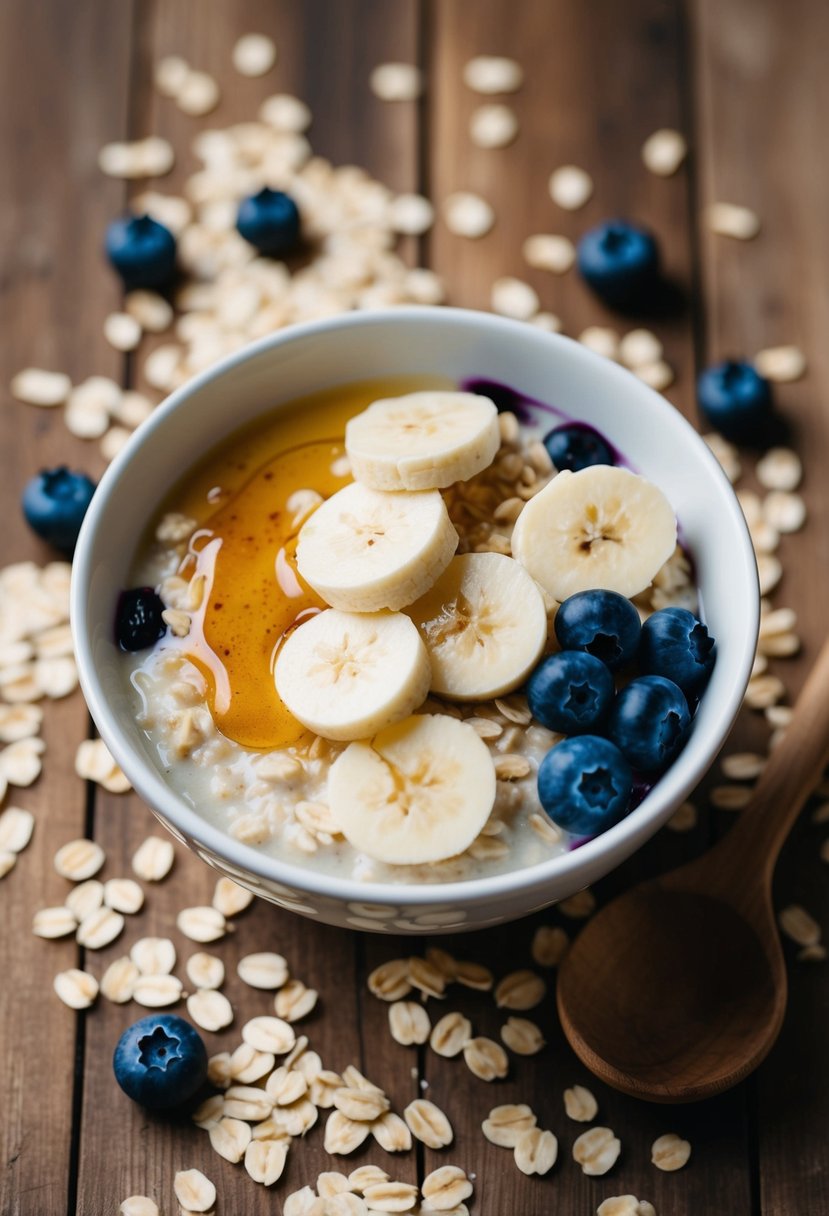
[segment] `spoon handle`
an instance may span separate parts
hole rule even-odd
[[[778,855],[805,802],[818,783],[829,760],[829,639],[827,639],[797,701],[792,720],[781,743],[773,750],[749,802],[739,815],[739,819],[721,843],[707,856],[720,879],[737,884],[744,889],[755,887],[753,879],[766,883],[770,882]]]

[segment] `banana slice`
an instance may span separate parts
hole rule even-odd
[[[280,650],[275,669],[276,690],[288,709],[301,723],[323,737],[334,740],[362,739],[410,715],[427,697],[431,675],[428,656],[419,635],[409,618],[399,613],[355,614],[328,609],[311,618],[295,629]]]
[[[351,743],[333,764],[329,772],[328,791],[330,810],[352,846],[380,861],[398,865],[434,862],[462,853],[478,835],[491,811],[497,791],[494,764],[488,748],[471,726],[445,715],[416,715],[386,729],[368,741]]]
[[[675,549],[677,532],[674,511],[662,491],[642,476],[614,466],[596,465],[576,472],[562,471],[536,496],[530,499],[519,515],[512,534],[512,550],[515,557],[553,598],[561,602],[574,593],[593,588],[605,588],[631,598],[646,588]]]
[[[501,442],[496,407],[490,399],[476,394],[448,391],[423,391],[377,401],[347,423],[345,437],[346,449],[355,479],[374,489],[388,491],[437,489],[470,478],[485,468],[493,461]]]
[[[440,494],[436,491],[405,494],[382,493],[354,482],[333,495],[317,509],[300,530],[296,555],[298,569],[303,578],[332,607],[350,612],[376,612],[384,609],[397,610],[414,601],[432,586],[453,557],[459,539]]]
[[[420,631],[431,661],[433,691],[457,700],[479,700],[501,695],[519,686],[537,662],[547,641],[547,619],[543,595],[529,573],[514,559],[495,553],[456,555],[433,588],[406,610]]]

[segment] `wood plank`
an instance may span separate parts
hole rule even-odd
[[[375,62],[416,56],[417,4],[410,0],[390,5],[352,1],[338,6],[298,0],[265,9],[253,1],[214,9],[206,22],[200,3],[178,0],[147,10],[136,31],[135,135],[156,132],[171,139],[179,157],[174,172],[157,185],[164,193],[179,190],[195,165],[187,149],[197,130],[255,118],[261,100],[275,92],[292,92],[306,100],[314,111],[313,148],[336,162],[357,162],[400,189],[416,184],[415,116],[412,106],[382,106],[370,93],[366,79]],[[234,934],[206,949],[226,961],[225,991],[237,1012],[234,1024],[221,1034],[205,1035],[210,1052],[231,1049],[239,1042],[241,1025],[253,1015],[272,1011],[272,999],[245,986],[236,976],[236,963],[245,953],[272,948],[286,955],[293,972],[320,992],[320,1008],[300,1026],[329,1068],[341,1069],[352,1062],[386,1090],[399,1111],[416,1093],[417,1080],[388,1037],[385,1009],[365,994],[365,975],[379,960],[380,943],[371,937],[331,929],[259,902],[236,921]],[[114,1211],[126,1194],[153,1194],[164,1211],[172,1208],[172,1177],[177,1169],[199,1167],[217,1184],[223,1209],[270,1213],[277,1198],[214,1153],[204,1133],[186,1123],[172,1123],[148,1116],[115,1090],[109,1062],[118,1034],[144,1011],[133,1004],[120,1008],[101,1001],[88,1022],[78,1211]],[[209,903],[216,875],[192,854],[178,848],[175,871],[168,881],[148,890],[146,910],[129,923],[123,937],[92,961],[97,974],[141,935],[172,936],[179,954],[178,974],[184,977],[184,960],[198,949],[175,929],[175,915],[184,906]],[[370,1141],[350,1158],[331,1158],[322,1150],[324,1111],[317,1127],[291,1150],[283,1178],[274,1189],[280,1198],[317,1178],[321,1170],[349,1170],[373,1160],[406,1181],[417,1177],[414,1153],[392,1159]],[[223,92],[218,111],[199,120],[185,116],[150,88],[152,64],[172,52],[217,76]],[[96,807],[95,835],[108,852],[107,875],[128,873],[131,854],[146,834],[159,828],[136,797],[101,796]],[[276,69],[262,80],[247,80],[234,74],[229,51],[238,36],[253,30],[273,35],[280,50]],[[105,1152],[110,1166],[103,1172],[98,1164]]]
[[[825,603],[829,587],[824,526],[829,499],[824,471],[829,452],[824,399],[829,381],[829,356],[825,341],[829,312],[824,270],[828,254],[825,216],[829,169],[817,151],[823,138],[820,117],[829,103],[829,88],[822,49],[829,34],[827,7],[798,0],[784,8],[766,0],[754,5],[742,0],[724,5],[700,0],[692,7],[696,45],[695,85],[699,155],[699,204],[728,200],[754,207],[762,218],[762,234],[749,244],[701,233],[707,327],[706,356],[712,360],[729,355],[750,357],[764,346],[793,343],[806,351],[810,370],[800,383],[778,386],[776,396],[806,468],[803,493],[809,508],[809,522],[802,533],[784,538],[779,551],[785,576],[772,602],[796,608],[804,648],[799,658],[770,664],[795,696],[825,636]],[[818,1015],[829,1004],[829,978],[825,967],[798,963],[790,948],[790,1006],[780,1041],[753,1083],[751,1107],[755,1114],[762,1211],[770,1216],[796,1211],[820,1211],[829,1207],[829,1168],[822,1131],[829,1122],[829,1097],[820,1081],[829,1067],[829,1054]],[[825,832],[803,819],[782,857],[776,883],[777,906],[802,902],[824,927],[829,923],[829,892],[815,852]]]
[[[28,364],[66,372],[77,382],[93,372],[119,376],[121,360],[104,342],[100,324],[119,296],[100,251],[105,224],[122,203],[122,185],[102,178],[95,163],[99,145],[124,133],[131,4],[27,4],[15,0],[0,8],[0,157],[4,166],[4,204],[0,217],[0,327],[5,338],[0,349],[0,434],[0,491],[3,507],[2,563],[28,559],[44,565],[56,555],[33,538],[22,519],[18,500],[25,481],[40,468],[66,463],[97,476],[103,467],[96,445],[69,437],[58,411],[39,410],[13,402],[6,387],[14,373]],[[32,916],[42,906],[63,902],[69,885],[53,871],[52,859],[58,846],[86,832],[86,792],[73,773],[74,751],[89,729],[81,693],[45,707],[44,737],[47,745],[43,775],[30,790],[10,790],[5,803],[32,809],[37,821],[33,841],[2,884],[3,926],[0,948],[3,994],[0,1004],[0,1087],[5,1097],[0,1130],[0,1210],[10,1216],[64,1212],[71,1201],[73,1156],[71,1135],[76,1046],[83,1024],[51,991],[54,973],[78,964],[79,950],[73,940],[45,941],[31,937]]]
[[[493,1],[472,6],[448,0],[430,7],[429,179],[437,202],[455,189],[473,189],[491,201],[498,219],[490,234],[475,242],[453,236],[439,223],[429,242],[430,264],[448,280],[452,303],[488,308],[490,285],[499,275],[512,274],[533,284],[546,308],[561,316],[566,333],[576,337],[587,325],[611,325],[622,333],[642,320],[621,318],[598,303],[573,271],[559,278],[522,265],[521,243],[532,232],[559,232],[574,239],[604,217],[620,215],[646,223],[659,237],[667,274],[688,295],[694,276],[687,176],[665,180],[648,175],[640,162],[643,139],[659,126],[684,128],[686,101],[682,88],[687,52],[680,5],[649,0],[626,6],[624,21],[612,3],[507,6]],[[462,1063],[448,1070],[427,1052],[424,1068],[430,1096],[446,1110],[455,1126],[458,1150],[425,1154],[425,1169],[458,1159],[480,1179],[475,1211],[531,1210],[548,1187],[554,1188],[556,1207],[563,1211],[590,1211],[607,1195],[631,1192],[676,1215],[704,1210],[750,1211],[745,1096],[740,1091],[696,1108],[649,1108],[612,1092],[592,1080],[567,1047],[558,1027],[551,993],[542,1009],[528,1015],[543,1025],[549,1045],[537,1061],[512,1060],[510,1079],[488,1086],[470,1075]],[[521,125],[516,144],[500,151],[483,151],[472,146],[467,133],[470,113],[481,101],[461,84],[462,66],[473,54],[512,54],[525,68],[525,87],[512,99]],[[479,1124],[491,1106],[525,1100],[560,1138],[560,1162],[547,1184],[522,1177],[503,1150],[485,1143]],[[589,1085],[600,1101],[600,1121],[620,1134],[624,1155],[606,1180],[586,1179],[570,1159],[572,1142],[583,1128],[564,1119],[561,1092],[574,1082]],[[664,832],[596,888],[600,903],[641,877],[679,864],[705,845],[708,822],[703,810],[699,828],[686,837]],[[529,947],[534,925],[545,921],[578,928],[555,913],[454,943],[460,952],[487,963],[499,975],[531,963]],[[678,380],[666,395],[688,416],[694,419],[694,336],[691,310],[647,320],[661,337]],[[594,177],[595,195],[582,210],[571,214],[554,206],[547,191],[547,178],[556,165],[580,164]],[[669,1129],[687,1135],[695,1149],[694,1164],[680,1177],[658,1173],[649,1163],[652,1139]],[[496,1038],[504,1017],[490,1000],[456,989],[445,1004],[468,1011],[476,1031]]]

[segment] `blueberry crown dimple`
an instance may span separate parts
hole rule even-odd
[[[153,1068],[166,1069],[172,1060],[181,1058],[180,1048],[181,1044],[179,1039],[166,1033],[162,1026],[157,1026],[150,1035],[143,1036],[138,1042],[140,1063],[147,1068]]]

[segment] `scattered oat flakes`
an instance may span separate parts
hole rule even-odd
[[[245,1169],[253,1180],[265,1186],[271,1186],[281,1178],[286,1163],[289,1146],[288,1141],[252,1140],[245,1150],[244,1159]]]
[[[10,806],[0,813],[0,851],[17,854],[23,851],[30,842],[34,828],[35,821],[34,816],[30,811]]]
[[[486,95],[517,92],[523,84],[523,70],[515,60],[500,56],[481,55],[470,59],[465,65],[463,71],[463,82],[472,91]]]
[[[412,986],[416,987],[423,995],[438,998],[443,996],[446,985],[446,979],[442,971],[427,959],[416,956],[411,956],[408,961],[408,978]]]
[[[666,827],[675,832],[684,832],[692,830],[697,825],[698,819],[698,814],[696,806],[692,803],[687,801],[681,804],[667,822]]]
[[[216,1032],[230,1025],[234,1016],[233,1009],[229,1001],[222,993],[210,988],[200,988],[188,997],[186,1003],[188,1014],[197,1025],[206,1031]],[[235,1113],[228,1110],[228,1114]]]
[[[215,109],[220,100],[220,90],[217,81],[207,73],[202,71],[190,71],[184,81],[175,98],[178,107],[185,113],[192,116],[202,116]]]
[[[619,349],[619,335],[615,329],[603,326],[591,326],[582,331],[578,338],[579,342],[603,357],[614,360],[618,357]]]
[[[218,940],[224,936],[227,930],[227,925],[224,915],[216,908],[208,906],[197,906],[182,910],[178,915],[176,921],[177,926],[182,933],[191,940],[200,943],[208,943]]]
[[[72,388],[71,380],[67,375],[36,368],[27,368],[17,373],[13,378],[10,385],[11,395],[23,403],[41,407],[54,407],[62,404],[67,398]]]
[[[797,952],[797,960],[800,962],[821,962],[826,960],[827,956],[827,949],[820,943],[816,943],[811,945],[803,947]]]
[[[822,935],[820,926],[810,914],[802,907],[798,905],[789,905],[778,913],[778,920],[781,930],[793,941],[798,945],[806,947],[818,944]]]
[[[662,343],[656,335],[647,329],[640,328],[630,331],[621,338],[618,349],[619,359],[629,368],[635,369],[645,366],[652,366],[657,364],[662,360],[663,350]]]
[[[519,1170],[526,1175],[544,1175],[551,1170],[558,1156],[558,1140],[552,1132],[534,1126],[522,1133],[514,1147],[514,1159]]]
[[[253,902],[254,892],[223,875],[217,881],[214,891],[212,906],[226,917],[236,916],[243,911]]]
[[[42,739],[35,737],[27,737],[6,746],[0,753],[0,777],[7,785],[23,788],[30,786],[38,779],[42,769],[42,755],[45,749],[45,745]]]
[[[747,805],[753,795],[750,787],[735,785],[719,785],[712,788],[709,792],[709,802],[718,809],[727,810],[741,810]]]
[[[153,75],[155,87],[161,95],[170,98],[174,98],[183,85],[190,70],[188,63],[181,56],[171,55],[162,58],[156,65]]]
[[[263,34],[252,33],[240,37],[233,48],[232,57],[233,67],[242,75],[248,77],[259,77],[269,72],[276,62],[277,54],[276,45],[271,38]]]
[[[491,1143],[503,1147],[514,1148],[523,1134],[537,1124],[536,1116],[527,1104],[506,1104],[493,1108],[482,1125],[483,1134]]]
[[[182,984],[178,978],[167,974],[154,974],[150,975],[140,975],[135,981],[133,988],[133,999],[140,1005],[150,1008],[156,1008],[165,1007],[178,1002],[182,995]]]
[[[135,875],[145,881],[157,882],[166,877],[172,867],[174,859],[174,847],[170,840],[151,835],[139,847],[133,856],[131,864]]]
[[[280,1055],[287,1054],[293,1047],[296,1041],[296,1035],[290,1024],[280,1018],[269,1016],[258,1016],[248,1021],[242,1028],[242,1039],[259,1051]]]
[[[495,214],[489,203],[478,195],[468,192],[457,192],[448,196],[443,202],[442,212],[445,223],[453,234],[474,239],[482,237],[490,231],[495,221]]]
[[[168,938],[146,937],[137,940],[130,949],[130,957],[137,967],[140,973],[145,976],[171,974],[176,962],[176,952],[174,943]]]
[[[434,219],[434,209],[430,201],[421,195],[410,193],[403,193],[394,198],[389,207],[389,217],[392,229],[399,234],[410,235],[420,235],[426,232],[432,226]]]
[[[149,1197],[137,1195],[133,1195],[125,1199],[119,1206],[119,1216],[159,1216],[159,1209],[153,1200]]]
[[[0,850],[0,879],[4,878],[13,869],[16,864],[17,858],[17,854],[4,850]]]
[[[133,317],[124,312],[117,312],[111,314],[105,319],[103,329],[105,340],[115,349],[122,352],[128,352],[134,350],[138,345],[141,339],[141,326]]]
[[[101,949],[116,939],[123,930],[125,922],[122,914],[107,907],[101,907],[89,913],[80,921],[76,933],[76,939],[79,944],[89,949]]]
[[[515,141],[519,129],[518,120],[512,108],[504,104],[495,103],[481,106],[474,110],[470,119],[470,137],[473,143],[484,150],[504,147]]]
[[[765,348],[755,356],[754,364],[760,375],[771,381],[784,382],[790,382],[798,380],[803,377],[807,369],[806,357],[799,348],[791,345]]]
[[[664,359],[651,363],[643,364],[633,369],[636,376],[655,391],[663,391],[673,384],[675,377],[673,369]]]
[[[556,906],[561,913],[572,919],[585,919],[592,915],[596,907],[596,899],[589,887],[584,889],[565,899],[560,901]]]
[[[567,237],[553,234],[535,234],[525,239],[522,248],[523,257],[527,264],[533,268],[547,270],[556,274],[566,273],[574,264],[576,253],[574,245]]]
[[[124,298],[124,312],[138,324],[141,330],[152,333],[161,333],[173,324],[174,314],[172,307],[166,299],[158,293],[148,290],[139,289],[131,291]]]
[[[90,974],[82,970],[73,968],[59,973],[55,976],[53,983],[54,990],[62,1002],[73,1009],[82,1009],[90,1007],[94,1002],[98,994],[99,988],[97,980]]]
[[[456,963],[455,981],[467,988],[482,991],[489,991],[493,986],[494,981],[492,973],[488,968],[479,963],[463,960]]]
[[[288,970],[286,961],[281,955],[270,952],[260,952],[243,957],[237,964],[237,973],[244,983],[253,988],[264,990],[274,990],[279,988],[287,982],[288,976]]]
[[[102,906],[104,902],[104,884],[96,879],[89,879],[78,884],[69,892],[65,900],[66,907],[70,908],[79,922]]]
[[[501,315],[520,320],[529,320],[539,309],[540,303],[537,293],[530,285],[514,277],[502,277],[492,284],[490,303],[493,310]]]
[[[524,1018],[509,1017],[500,1030],[501,1039],[508,1048],[517,1054],[525,1056],[535,1055],[543,1049],[546,1043],[540,1028],[533,1022]]]
[[[391,62],[378,65],[372,70],[369,80],[370,87],[375,96],[384,101],[414,101],[420,96],[423,88],[422,74],[416,65],[402,63]]]
[[[324,1136],[324,1148],[327,1153],[334,1155],[347,1155],[356,1150],[364,1141],[373,1129],[369,1122],[352,1120],[338,1109],[333,1109],[326,1120]]]
[[[759,776],[766,764],[766,758],[756,753],[743,752],[741,753],[732,753],[722,758],[720,766],[724,775],[731,780],[754,780]]]
[[[480,1036],[471,1039],[464,1045],[463,1050],[464,1059],[471,1072],[481,1080],[490,1081],[501,1079],[506,1076],[509,1068],[509,1062],[505,1051],[500,1045],[487,1037]]]
[[[780,534],[789,534],[799,531],[805,522],[807,513],[806,504],[800,495],[790,492],[779,490],[772,490],[766,496],[763,503],[763,512],[766,522]]]
[[[412,1136],[409,1127],[401,1117],[392,1111],[387,1111],[371,1125],[371,1133],[378,1144],[388,1153],[410,1151],[412,1144]]]
[[[185,966],[187,977],[196,988],[209,989],[217,989],[221,987],[225,977],[225,969],[223,961],[219,958],[204,952],[197,952],[189,957]]]
[[[681,132],[668,128],[661,128],[648,137],[642,148],[642,160],[649,172],[662,177],[672,176],[687,157],[687,143]]]
[[[118,912],[131,915],[137,913],[144,904],[144,892],[138,883],[130,879],[110,879],[103,886],[103,901],[106,906]]]
[[[170,172],[175,162],[175,155],[171,144],[166,140],[159,137],[152,136],[145,139],[132,142],[117,142],[106,145],[99,152],[98,163],[102,172],[109,176],[128,179],[162,176]]]
[[[459,1205],[473,1194],[473,1185],[462,1168],[455,1166],[447,1165],[434,1170],[424,1179],[421,1188],[425,1209],[443,1212],[457,1212]]]
[[[101,739],[84,740],[79,746],[75,760],[75,771],[81,779],[94,781],[110,792],[117,793],[127,792],[131,787],[128,781]]]
[[[238,1163],[242,1158],[252,1138],[251,1128],[247,1123],[231,1117],[223,1116],[219,1121],[207,1129],[211,1145],[218,1154],[233,1164]]]
[[[573,1146],[573,1158],[579,1164],[586,1175],[597,1176],[607,1173],[617,1161],[621,1151],[621,1143],[610,1129],[602,1127],[592,1127],[577,1138]]]
[[[216,1189],[213,1183],[200,1171],[196,1169],[191,1169],[186,1171],[179,1171],[175,1174],[174,1183],[174,1189],[176,1197],[181,1206],[189,1212],[208,1212],[216,1202]]]
[[[309,1015],[317,1005],[318,995],[316,990],[309,988],[301,981],[297,979],[289,979],[276,995],[274,1003],[275,1013],[281,1018],[290,1023],[296,1022]]]
[[[37,911],[33,918],[33,934],[45,938],[59,938],[75,932],[78,922],[73,912],[67,908],[62,906],[44,908]]]
[[[802,465],[797,453],[787,448],[775,447],[768,450],[757,463],[756,470],[757,479],[764,488],[771,490],[792,491],[798,488],[802,479]]]
[[[308,106],[298,98],[288,94],[278,94],[264,100],[259,110],[259,118],[278,131],[299,134],[304,132],[311,125],[312,115]]]
[[[533,937],[531,949],[532,956],[537,965],[545,967],[557,967],[561,961],[569,946],[569,939],[566,933],[561,927],[544,925],[537,928]]]
[[[447,1116],[432,1102],[422,1097],[411,1102],[403,1111],[403,1118],[415,1138],[435,1150],[449,1145],[453,1139],[453,1131]]]
[[[93,877],[102,867],[105,861],[105,852],[96,842],[83,838],[67,843],[59,849],[54,858],[54,866],[58,874],[74,882],[80,882]]]
[[[688,1141],[682,1139],[673,1132],[659,1137],[653,1144],[651,1150],[651,1161],[658,1169],[665,1171],[675,1171],[687,1164],[691,1154],[691,1147]]]
[[[43,718],[43,711],[39,706],[30,704],[20,704],[8,705],[0,703],[0,743],[11,743],[36,735],[40,729]]]
[[[598,1104],[592,1093],[585,1087],[578,1085],[565,1089],[563,1096],[566,1116],[577,1122],[591,1122],[596,1117],[598,1110]]]
[[[560,167],[553,172],[549,180],[549,192],[553,201],[563,209],[572,211],[577,210],[584,206],[592,196],[594,187],[592,179],[586,171],[574,165],[566,165]]]
[[[543,999],[546,994],[546,984],[542,977],[530,970],[520,970],[507,975],[497,985],[494,994],[496,1005],[501,1008],[519,1011],[525,1011],[536,1007]]]
[[[709,228],[716,234],[730,237],[741,240],[750,240],[757,236],[761,226],[759,217],[750,208],[729,203],[714,203],[705,210],[705,218]]]
[[[634,1195],[612,1196],[602,1202],[597,1209],[597,1216],[657,1216],[654,1207],[647,1201],[640,1201]]]
[[[472,1036],[472,1026],[468,1019],[458,1012],[452,1012],[443,1016],[434,1026],[429,1037],[430,1046],[437,1054],[446,1058],[453,1058],[460,1054],[465,1044]]]
[[[126,956],[122,956],[111,963],[107,968],[100,982],[100,991],[104,997],[114,1003],[122,1004],[132,999],[136,982],[141,974],[133,960]]]

